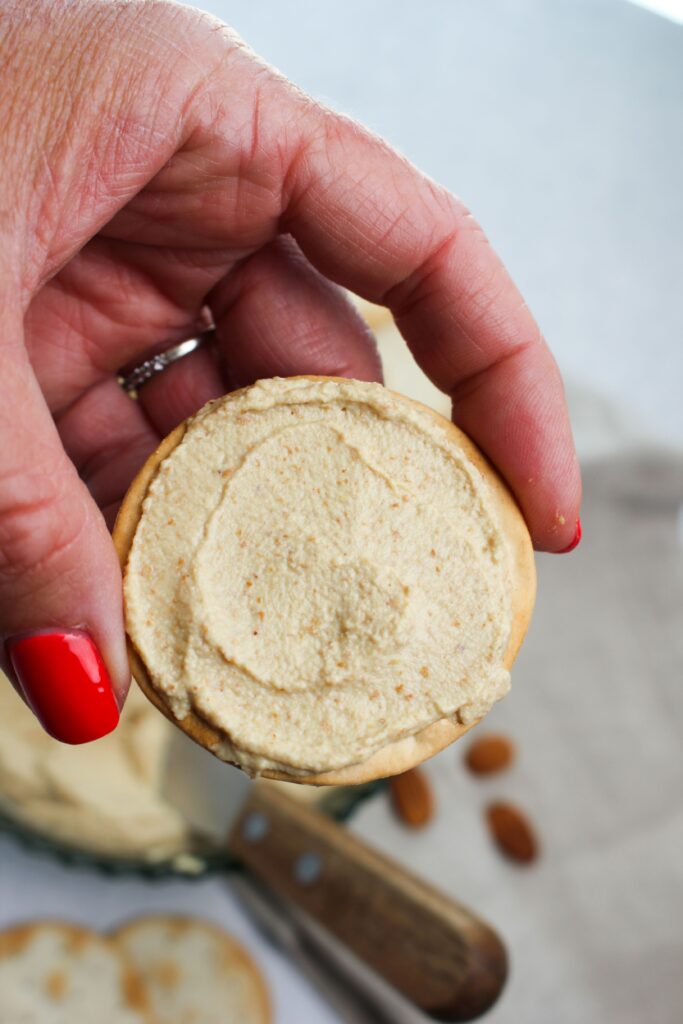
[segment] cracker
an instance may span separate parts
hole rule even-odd
[[[113,932],[112,939],[134,965],[150,1003],[159,1020],[167,1024],[180,1024],[192,1020],[207,1024],[221,1024],[232,1021],[242,1024],[269,1024],[272,1018],[268,991],[261,973],[242,946],[215,925],[190,918],[160,915],[137,919]]]
[[[101,1024],[158,1024],[149,1009],[146,997],[122,950],[107,939],[83,927],[56,921],[20,925],[0,932],[0,1021],[25,1024],[72,1024],[86,1021]]]
[[[511,632],[502,665],[509,669],[515,660],[529,625],[535,599],[536,579],[533,549],[528,530],[518,505],[502,478],[470,439],[454,425],[428,407],[404,396],[397,396],[401,401],[410,403],[431,417],[448,438],[480,472],[487,482],[509,550],[512,572],[511,607],[512,611]],[[445,718],[434,722],[413,735],[391,742],[360,763],[317,774],[302,775],[267,769],[262,773],[265,778],[316,785],[355,785],[404,772],[434,755],[467,732],[476,722],[465,723]],[[114,540],[124,572],[142,510],[143,501],[160,465],[182,441],[186,428],[183,422],[171,432],[148,459],[134,480],[122,504],[114,530]],[[196,742],[210,750],[220,747],[224,735],[192,711],[180,720],[175,718],[163,697],[154,686],[140,653],[129,638],[128,648],[132,674],[149,699],[165,716],[178,725]],[[301,379],[323,381],[341,379],[306,375]]]

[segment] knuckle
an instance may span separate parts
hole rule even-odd
[[[388,289],[382,297],[382,303],[390,306],[396,315],[403,317],[410,314],[414,309],[429,300],[439,283],[444,271],[452,260],[458,259],[465,248],[471,248],[474,239],[478,245],[488,244],[482,230],[467,209],[460,202],[448,195],[439,195],[439,207],[443,207],[443,219],[449,225],[445,233],[437,233],[426,241],[424,249],[406,275]],[[460,301],[468,297],[461,295]]]
[[[234,48],[248,49],[237,33],[215,15],[169,0],[134,0],[134,4],[122,9],[122,17],[132,19],[137,33],[141,30],[158,42],[161,50],[170,50],[174,59],[192,62],[197,71],[203,74],[210,73],[213,62],[219,63]]]
[[[0,502],[0,583],[16,583],[26,577],[34,578],[42,573],[58,572],[77,542],[85,523],[82,507],[77,504],[73,512],[66,502],[58,479],[44,474],[37,476],[24,474],[21,478],[4,476],[1,484],[2,498]]]

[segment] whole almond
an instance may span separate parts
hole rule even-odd
[[[417,767],[391,778],[389,784],[392,803],[394,810],[404,823],[413,828],[422,828],[434,817],[434,801],[432,789],[427,775]]]
[[[538,842],[534,831],[526,815],[517,807],[511,804],[503,802],[497,802],[488,806],[486,813],[487,822],[492,835],[500,851],[510,859],[520,863],[531,863],[538,857]]]
[[[475,739],[469,747],[465,756],[465,762],[470,771],[477,775],[492,774],[504,770],[511,764],[515,756],[515,749],[512,741],[502,734],[485,734]]]

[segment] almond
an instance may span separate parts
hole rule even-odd
[[[427,776],[423,771],[416,767],[406,772],[391,778],[389,782],[392,804],[396,813],[405,824],[413,828],[422,828],[434,817],[434,801],[432,789]]]
[[[488,806],[486,813],[487,822],[492,835],[500,851],[510,859],[522,863],[531,863],[538,857],[538,842],[533,829],[526,815],[517,807],[511,804],[503,802],[497,802]]]
[[[502,734],[485,734],[476,739],[469,747],[465,756],[465,762],[470,771],[477,775],[492,774],[504,770],[511,764],[515,756],[515,749],[512,741]]]

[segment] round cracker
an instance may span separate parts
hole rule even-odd
[[[391,391],[402,402],[408,402],[430,416],[452,444],[476,467],[487,482],[511,558],[512,591],[511,596],[512,619],[510,637],[503,661],[504,667],[510,669],[518,653],[530,623],[536,593],[536,575],[532,542],[519,506],[504,481],[485,456],[460,429],[430,408],[412,399]],[[478,722],[463,724],[452,719],[440,719],[414,734],[389,743],[362,762],[319,774],[300,775],[267,769],[260,774],[266,778],[312,785],[357,785],[404,772],[431,757],[459,738]],[[149,457],[130,486],[119,511],[112,534],[124,574],[146,494],[161,464],[181,442],[187,428],[186,421],[176,427]],[[129,659],[132,675],[151,702],[171,721],[198,743],[213,752],[220,744],[224,736],[192,710],[183,719],[176,719],[160,692],[155,688],[141,656],[131,639],[127,637]],[[344,378],[310,375],[301,375],[298,379],[317,381],[343,381]]]
[[[107,938],[86,927],[56,920],[18,924],[0,932],[0,974],[4,963],[13,960],[19,961],[30,952],[32,945],[43,936],[52,935],[63,944],[57,958],[45,962],[37,974],[31,977],[31,990],[36,993],[36,1003],[39,1003],[42,994],[47,1003],[59,1004],[71,1014],[79,1014],[81,1007],[69,1004],[72,975],[79,971],[79,960],[95,948],[114,961],[121,1004],[121,1021],[125,1020],[128,1024],[156,1024],[156,1018],[152,1015],[145,992],[125,952]],[[95,987],[95,1001],[102,998],[101,960],[100,971],[93,974],[93,964],[84,964],[83,968]],[[10,997],[6,986],[0,992],[0,1020],[4,1020],[3,1011],[3,996]],[[105,1003],[102,1008],[107,1020],[111,1020]]]
[[[241,1024],[270,1024],[272,1017],[270,995],[263,975],[243,946],[217,926],[209,922],[179,915],[152,915],[136,919],[116,929],[110,938],[134,965],[149,1003],[157,1016],[167,1024],[189,1019],[188,1011],[193,1013],[192,1019],[205,1020],[207,1011],[202,1009],[202,1001],[206,1000],[217,1012],[216,1020],[239,1020]],[[193,943],[199,958],[192,961]],[[229,1006],[230,995],[239,1005]]]

